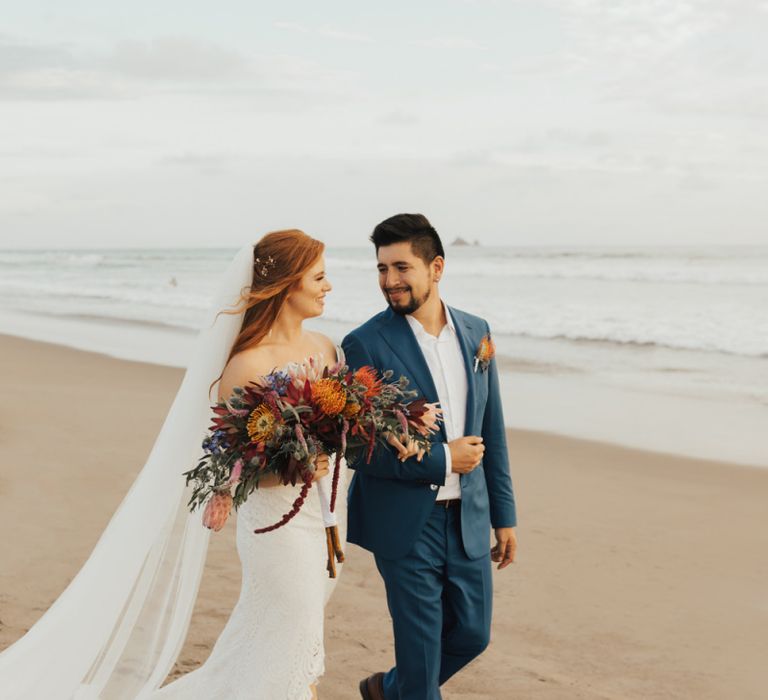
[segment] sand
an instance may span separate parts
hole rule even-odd
[[[765,515],[768,501],[768,470],[665,455],[545,434],[510,430],[508,438],[519,515],[517,560],[508,570],[494,572],[495,594],[492,643],[484,654],[443,687],[448,699],[680,698],[749,700],[766,697],[765,659],[768,655],[768,532]],[[27,631],[76,573],[146,458],[183,375],[180,370],[123,360],[9,336],[0,336],[0,571],[0,650]],[[366,674],[387,668],[393,659],[391,634],[382,584],[369,553],[348,544],[348,563],[327,611],[326,670],[319,693],[326,700],[357,699],[357,681]],[[239,593],[240,577],[232,519],[223,532],[214,536],[190,632],[173,676],[191,670],[206,658]]]

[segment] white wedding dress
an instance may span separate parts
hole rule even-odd
[[[241,327],[243,314],[220,314],[221,309],[233,307],[243,290],[251,286],[254,245],[243,246],[225,270],[207,320],[200,331],[180,387],[145,464],[85,562],[63,592],[24,635],[0,653],[0,699],[5,700],[167,700],[203,698],[207,700],[309,700],[311,686],[324,671],[323,629],[324,609],[337,580],[328,578],[325,526],[318,490],[320,483],[328,488],[329,476],[315,482],[298,514],[282,528],[257,536],[252,530],[275,522],[290,509],[300,486],[257,489],[237,511],[237,547],[242,566],[242,593],[207,661],[198,669],[160,689],[181,650],[188,629],[211,534],[201,523],[201,511],[188,511],[190,489],[181,475],[198,461],[202,439],[210,424],[210,382],[222,370]],[[346,539],[346,464],[343,460],[336,507],[341,543]]]
[[[236,546],[242,566],[242,585],[239,598],[209,657],[202,666],[150,695],[153,700],[309,700],[312,696],[309,687],[324,674],[324,609],[344,565],[337,563],[337,579],[330,579],[326,570],[327,550],[324,521],[316,486],[311,488],[300,511],[284,526],[268,533],[255,535],[253,530],[276,523],[291,507],[302,488],[300,484],[257,489],[237,511]],[[346,503],[347,465],[342,459],[335,511],[338,517],[340,541],[346,540]],[[341,348],[337,348],[338,357],[344,357]]]

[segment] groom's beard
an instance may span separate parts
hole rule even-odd
[[[400,315],[404,315],[411,314],[423,305],[429,298],[431,291],[429,287],[422,298],[417,298],[413,293],[411,288],[404,292],[398,300],[393,302],[389,296],[389,289],[385,295],[390,308],[396,313]]]

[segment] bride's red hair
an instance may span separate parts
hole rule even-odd
[[[325,245],[297,228],[271,232],[265,235],[254,245],[252,286],[243,289],[239,300],[233,308],[223,310],[218,313],[233,314],[244,313],[241,329],[230,351],[227,362],[236,354],[259,343],[269,332],[290,293],[298,287],[303,276],[324,252]],[[223,375],[223,371],[209,387],[209,391]]]

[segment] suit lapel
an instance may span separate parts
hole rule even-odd
[[[469,322],[465,318],[460,318],[450,306],[446,305],[453,319],[461,350],[464,361],[465,369],[467,376],[467,391],[466,416],[464,430],[464,435],[470,435],[474,424],[475,391],[474,372],[473,364],[474,362],[474,350],[469,342],[470,332],[472,328]]]
[[[378,329],[380,335],[410,371],[410,379],[429,402],[438,402],[439,398],[432,376],[423,353],[406,318],[387,308],[382,327]],[[465,436],[471,434],[474,418],[475,395],[473,361],[474,351],[469,340],[472,327],[468,321],[458,315],[450,306],[446,305],[453,320],[462,354],[467,378],[467,390],[466,417],[464,431]],[[441,422],[441,431],[446,441],[445,428]]]
[[[384,327],[379,329],[380,334],[394,352],[411,372],[410,381],[417,385],[422,395],[430,402],[437,402],[439,398],[425,358],[421,349],[406,318],[388,308],[384,320]]]
[[[383,327],[378,329],[380,334],[392,350],[409,370],[410,388],[414,385],[418,388],[422,396],[430,403],[439,402],[438,394],[424,355],[406,318],[388,308],[383,321]],[[440,432],[444,441],[448,441],[443,423],[440,423]]]

